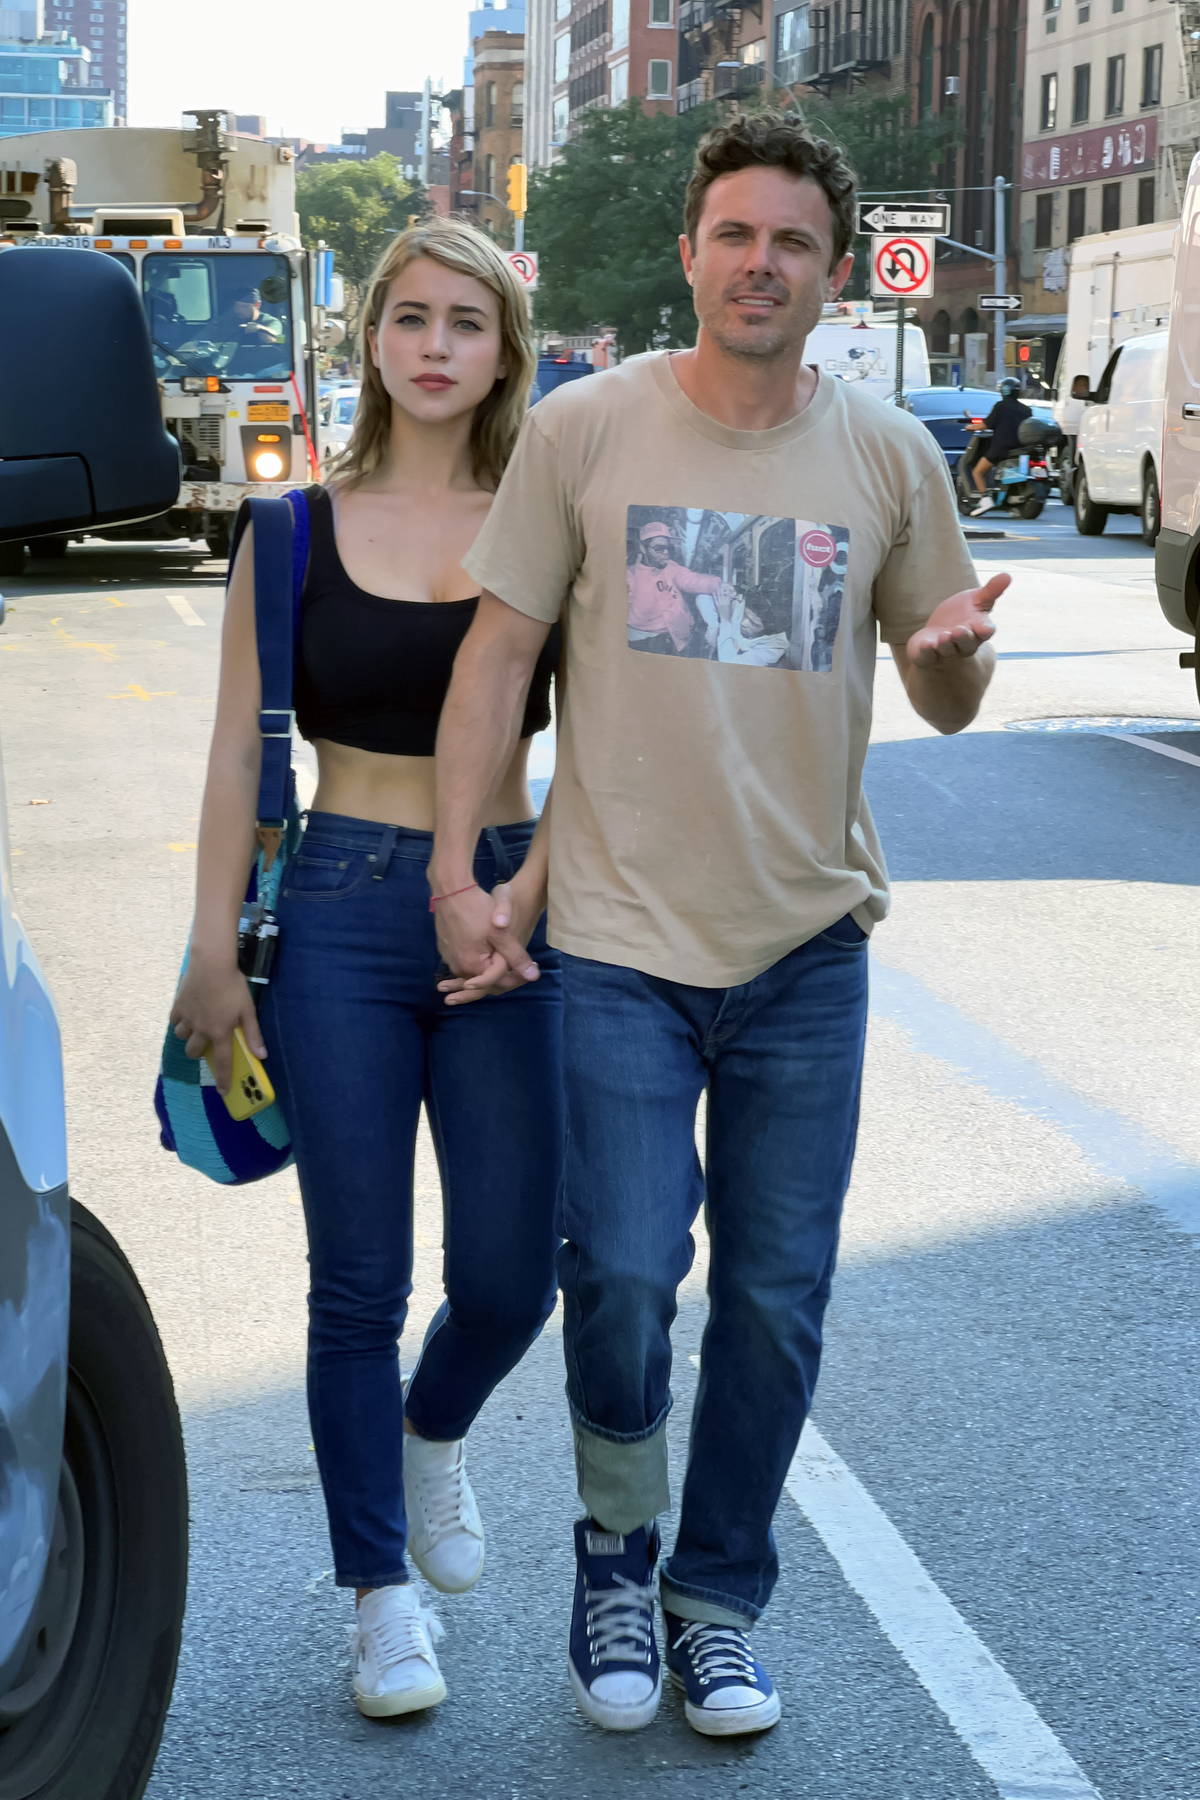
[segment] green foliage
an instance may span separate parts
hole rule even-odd
[[[690,294],[681,270],[677,242],[682,223],[683,199],[697,142],[716,120],[716,109],[704,106],[681,115],[646,116],[636,101],[617,109],[591,111],[558,164],[531,177],[526,241],[541,257],[536,315],[539,324],[573,336],[603,324],[615,325],[625,355],[650,347],[661,333],[674,344],[691,342],[695,327]]]
[[[365,285],[375,262],[391,238],[406,227],[410,215],[426,210],[423,192],[403,176],[396,158],[385,153],[365,161],[348,160],[314,166],[301,172],[297,184],[297,204],[303,241],[311,248],[321,239],[335,252],[335,267],[360,291]]]

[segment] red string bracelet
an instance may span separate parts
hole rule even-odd
[[[429,904],[429,911],[434,913],[437,903],[455,897],[472,890],[478,883],[472,883],[457,890],[444,894],[430,897]]]

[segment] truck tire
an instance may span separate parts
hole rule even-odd
[[[67,557],[70,540],[67,536],[59,535],[30,539],[28,546],[29,554],[32,559],[59,560]]]
[[[1076,466],[1075,476],[1074,513],[1077,531],[1082,535],[1097,535],[1102,534],[1108,521],[1109,509],[1105,506],[1093,503],[1090,497],[1085,466],[1081,463]]]
[[[40,1621],[19,1685],[0,1699],[0,1800],[138,1800],[149,1781],[174,1683],[187,1580],[187,1489],[181,1432],[172,1384],[156,1327],[134,1274],[113,1238],[95,1218],[73,1201],[71,1224],[71,1313],[63,1468],[54,1544],[39,1603]]]
[[[206,537],[206,541],[211,557],[220,560],[228,559],[231,543],[231,522],[226,516],[211,522]]]
[[[24,572],[26,560],[26,548],[24,542],[0,542],[0,577],[18,577]]]
[[[1142,541],[1151,547],[1156,543],[1161,523],[1161,510],[1157,477],[1152,464],[1147,464],[1143,479],[1143,491],[1140,511],[1141,531]]]

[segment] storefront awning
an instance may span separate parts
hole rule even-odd
[[[1006,324],[1006,334],[1022,337],[1032,337],[1044,335],[1059,336],[1064,334],[1067,326],[1067,316],[1063,314],[1029,314],[1008,320]]]

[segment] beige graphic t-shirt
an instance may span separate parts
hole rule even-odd
[[[788,423],[766,431],[733,431],[697,409],[679,388],[668,353],[654,353],[557,390],[531,411],[487,522],[464,564],[481,585],[529,617],[566,623],[566,698],[560,719],[551,834],[550,941],[564,951],[693,985],[726,987],[748,981],[849,911],[867,930],[887,912],[887,873],[860,779],[868,741],[877,638],[903,643],[944,598],[976,584],[940,448],[917,419],[822,374],[809,408]]]

